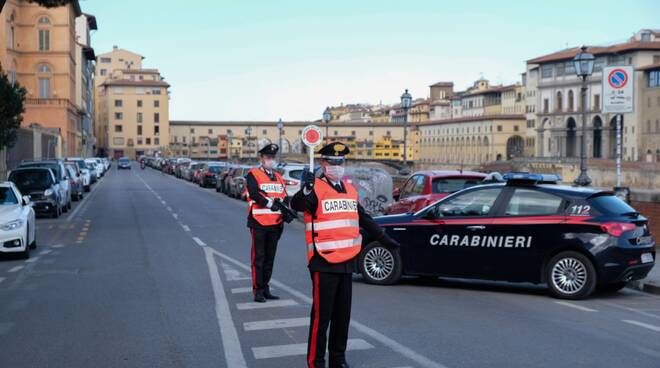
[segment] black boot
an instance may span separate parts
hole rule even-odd
[[[281,297],[271,294],[271,293],[269,289],[265,289],[267,290],[264,290],[263,295],[266,299],[275,300],[281,299],[279,298]]]
[[[263,291],[256,291],[254,296],[254,300],[255,302],[264,303],[266,302],[266,299]]]

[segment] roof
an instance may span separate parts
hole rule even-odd
[[[660,62],[656,63],[655,63],[644,66],[635,69],[638,71],[645,71],[649,70],[658,69],[660,68]]]
[[[160,74],[159,70],[157,69],[122,69],[120,70],[122,73],[129,74]]]
[[[108,80],[103,83],[102,86],[126,86],[149,87],[171,87],[168,83],[161,81],[155,81],[145,80],[137,81],[122,79],[118,80]]]
[[[647,42],[637,41],[629,41],[629,42],[617,44],[610,46],[595,46],[587,47],[587,51],[595,56],[602,55],[636,51],[641,50],[660,50],[660,41]],[[579,47],[572,48],[563,50],[528,60],[527,64],[534,64],[573,59],[581,50]]]
[[[479,90],[471,92],[467,92],[459,96],[462,97],[466,97],[475,96],[483,94],[495,93],[499,93],[511,90],[513,90],[518,87],[520,86],[516,84],[511,84],[513,85],[497,86],[493,86],[483,90]]]
[[[98,30],[96,17],[94,15],[87,13],[82,13],[83,16],[85,16],[89,27],[92,30]]]
[[[480,172],[469,171],[453,170],[424,170],[422,171],[417,171],[412,175],[420,174],[433,177],[438,177],[459,176],[472,176],[484,178],[488,175]]]
[[[429,86],[430,87],[453,87],[454,85],[454,83],[452,82],[438,82]]]

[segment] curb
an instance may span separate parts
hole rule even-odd
[[[628,286],[626,287],[630,288],[644,292],[657,295],[660,295],[660,285],[652,283],[646,282],[643,280],[639,280],[631,282],[630,282]]]

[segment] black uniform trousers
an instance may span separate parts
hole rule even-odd
[[[282,232],[280,224],[269,228],[257,227],[251,227],[252,243],[251,255],[252,271],[252,286],[254,295],[259,292],[269,291],[269,284],[272,274],[275,255],[276,255],[277,245]]]
[[[352,273],[317,272],[310,271],[313,284],[313,301],[310,322],[307,359],[309,368],[324,368],[326,346],[328,346],[330,366],[345,363],[345,353],[347,346],[351,309],[352,293]],[[329,339],[326,332],[330,328]]]

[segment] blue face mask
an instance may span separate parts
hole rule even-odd
[[[328,165],[330,166],[325,166],[324,171],[324,175],[330,180],[334,182],[340,182],[344,174],[344,167],[340,165]]]
[[[264,159],[262,165],[265,169],[270,170],[272,170],[277,164],[277,162],[273,159]]]

